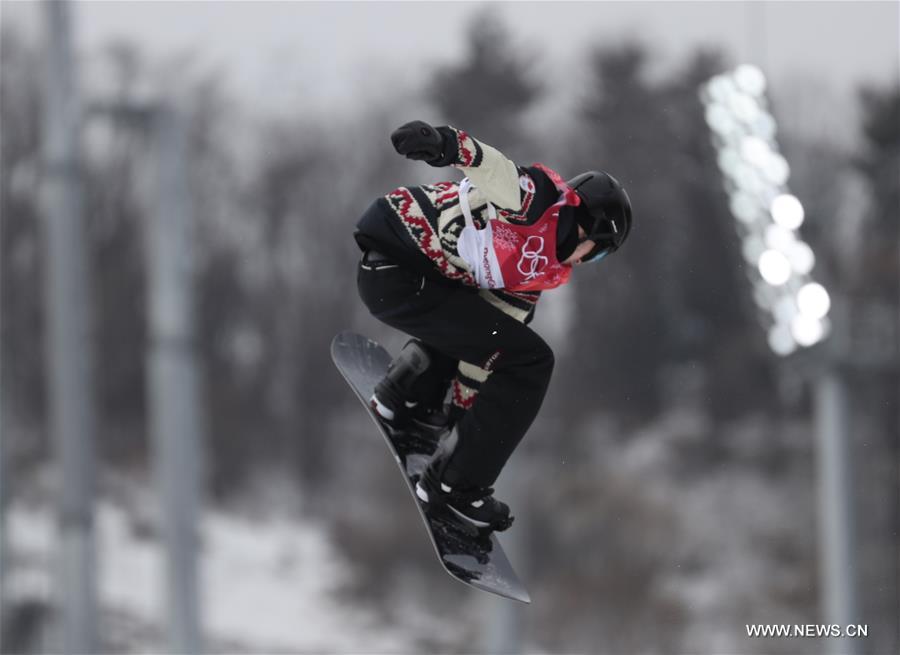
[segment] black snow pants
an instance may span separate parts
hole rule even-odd
[[[492,485],[538,413],[549,383],[554,363],[553,351],[533,330],[489,303],[472,290],[456,285],[438,283],[402,266],[392,263],[376,253],[366,253],[360,263],[358,273],[358,289],[362,300],[377,319],[422,341],[432,354],[433,365],[445,371],[461,360],[491,371],[471,407],[457,423],[458,442],[445,473],[446,483],[458,487],[488,487]]]

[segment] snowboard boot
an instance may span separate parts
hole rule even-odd
[[[430,407],[410,399],[413,395],[413,387],[416,381],[428,368],[431,362],[427,352],[417,340],[410,340],[391,364],[386,375],[376,385],[370,404],[378,416],[388,425],[395,430],[412,429],[423,432],[436,438],[448,429],[449,418],[443,407]]]
[[[451,454],[443,443],[416,484],[416,496],[424,502],[443,505],[450,509],[455,515],[478,528],[499,531],[507,530],[512,524],[515,517],[510,516],[510,508],[504,503],[493,498],[494,489],[487,487],[450,486],[445,482],[445,475]]]

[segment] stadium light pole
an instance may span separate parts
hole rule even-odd
[[[776,138],[776,123],[767,106],[765,76],[756,66],[746,65],[715,76],[700,87],[700,94],[732,212],[742,241],[742,255],[751,266],[752,292],[766,330],[769,348],[781,358],[824,341],[832,331],[831,299],[826,289],[810,277],[816,261],[812,250],[797,233],[805,218],[802,202],[788,191],[789,165],[780,152]],[[820,611],[825,623],[846,626],[858,622],[854,542],[852,465],[848,443],[848,397],[841,367],[844,359],[833,344],[823,344],[824,370],[813,372],[818,492]],[[857,649],[854,640],[829,638],[824,646],[829,653],[853,654]]]
[[[98,652],[96,562],[93,514],[95,424],[91,346],[88,311],[90,305],[79,149],[82,119],[74,70],[68,2],[53,0],[44,3],[47,52],[44,113],[44,186],[42,191],[47,243],[46,308],[50,427],[59,460],[62,485],[59,491],[59,651],[67,653]],[[188,178],[186,118],[165,105],[94,107],[92,113],[130,121],[139,129],[149,129],[156,151],[156,187],[147,242],[149,338],[147,362],[150,412],[162,506],[163,533],[168,555],[167,612],[171,652],[202,653],[196,563],[202,466],[200,447],[204,425],[199,406],[199,386],[194,349],[192,218]]]
[[[43,139],[44,178],[41,201],[44,209],[46,250],[45,306],[50,430],[57,454],[62,486],[58,489],[59,535],[58,587],[60,616],[58,648],[67,653],[97,652],[97,609],[95,571],[96,559],[93,514],[95,424],[90,330],[88,269],[83,216],[79,144],[81,121],[70,29],[69,3],[58,0],[44,3],[46,58]]]
[[[153,110],[151,122],[157,152],[156,165],[157,184],[155,214],[150,222],[147,244],[149,339],[147,357],[151,433],[154,441],[158,486],[162,502],[163,533],[168,556],[167,577],[167,602],[170,649],[180,653],[202,653],[197,564],[199,548],[200,499],[203,474],[201,451],[204,429],[195,352],[193,221],[187,159],[187,120],[181,113],[164,105]]]
[[[188,121],[183,111],[163,102],[126,102],[92,104],[90,113],[117,123],[149,137],[152,184],[147,186],[143,203],[147,208],[148,221],[145,236],[145,258],[148,288],[147,299],[148,335],[146,354],[149,432],[153,446],[155,475],[160,498],[160,519],[166,554],[166,590],[162,614],[166,617],[169,651],[177,653],[203,653],[203,643],[197,558],[205,466],[202,450],[206,425],[196,356],[194,275],[194,225],[189,176]]]

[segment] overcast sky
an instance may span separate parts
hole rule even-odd
[[[80,51],[90,53],[115,36],[135,40],[152,56],[195,48],[206,62],[223,66],[239,95],[265,104],[290,106],[302,97],[306,105],[320,108],[360,101],[360,93],[390,92],[389,84],[382,91],[371,82],[380,73],[415,82],[430,63],[462,58],[468,21],[485,3],[455,2],[113,2],[76,2],[75,29]],[[899,2],[853,2],[494,2],[490,6],[507,21],[513,41],[543,79],[575,62],[584,47],[636,35],[659,51],[660,68],[700,44],[720,45],[738,61],[756,62],[771,76],[773,94],[800,77],[813,77],[849,102],[859,81],[885,81],[898,77],[900,19]],[[33,33],[38,26],[38,3],[2,1],[4,20]]]

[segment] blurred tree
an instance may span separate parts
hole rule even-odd
[[[856,371],[852,378],[854,411],[854,456],[858,493],[858,532],[860,565],[861,615],[871,616],[872,635],[870,652],[897,652],[900,642],[900,564],[897,557],[900,528],[900,464],[900,372],[896,355],[892,366]],[[867,87],[860,91],[862,141],[854,163],[864,180],[869,202],[864,218],[858,266],[860,273],[852,290],[857,299],[888,310],[883,322],[892,317],[899,329],[900,313],[900,85],[894,83],[883,87]],[[884,352],[897,351],[896,330],[893,344],[884,343]],[[879,331],[884,338],[892,333],[883,326]]]
[[[143,54],[135,43],[124,39],[116,39],[107,44],[103,54],[111,72],[108,78],[111,82],[112,87],[110,90],[112,98],[120,102],[127,102],[135,99],[139,86],[146,82],[146,67]]]
[[[4,378],[7,383],[2,385],[4,436],[7,440],[8,471],[16,471],[24,462],[20,457],[46,456],[47,443],[43,423],[44,407],[43,324],[40,210],[37,190],[40,176],[41,118],[41,62],[36,50],[8,25],[3,25],[0,41],[0,122],[3,126],[3,137],[0,143],[0,216],[0,260],[2,287],[0,291],[0,344]]]
[[[122,116],[104,112],[95,114],[88,122],[85,141],[89,153],[86,201],[97,314],[95,331],[98,343],[97,379],[101,396],[103,453],[115,463],[145,464],[148,449],[145,412],[146,278],[145,228],[156,200],[154,147],[147,126],[116,118]],[[129,42],[117,41],[103,51],[105,62],[114,70],[113,85],[93,101],[113,107],[142,106],[149,98],[165,98],[189,113],[190,176],[198,240],[195,250],[199,302],[198,343],[202,363],[219,375],[208,378],[208,398],[211,405],[222,396],[234,371],[225,374],[206,346],[212,342],[210,332],[220,327],[207,321],[204,313],[215,309],[206,295],[208,285],[220,288],[231,282],[229,304],[238,298],[233,277],[210,280],[209,261],[235,260],[234,248],[225,235],[231,234],[221,208],[233,204],[237,189],[236,174],[226,163],[231,156],[223,131],[229,117],[218,74],[200,74],[183,66],[173,73],[168,61],[150,62]],[[214,481],[227,450],[213,449],[210,468]],[[228,432],[214,431],[216,441]],[[212,274],[219,275],[221,268],[212,268]],[[213,413],[213,428],[220,427]]]
[[[272,432],[267,436],[276,444],[273,453],[296,472],[309,491],[325,480],[331,446],[325,436],[333,415],[325,410],[344,392],[342,380],[332,372],[329,345],[334,333],[347,327],[356,304],[354,263],[359,254],[352,237],[353,223],[370,201],[366,177],[353,175],[353,159],[367,159],[361,153],[371,139],[353,145],[351,136],[335,142],[316,122],[291,121],[287,123],[273,122],[264,127],[252,192],[260,226],[264,275],[267,282],[260,292],[263,299],[257,322],[266,344],[265,406]]]
[[[860,98],[863,110],[862,135],[864,139],[862,153],[856,160],[857,167],[865,178],[872,200],[865,231],[865,252],[863,261],[870,274],[866,276],[867,292],[893,304],[897,302],[897,285],[900,278],[900,221],[897,214],[900,209],[900,122],[900,86],[893,85],[886,88],[866,88],[861,91]]]
[[[134,130],[132,126],[99,114],[89,118],[86,142],[88,155],[85,159],[85,209],[90,257],[92,291],[95,314],[93,327],[95,336],[97,360],[95,364],[100,419],[99,454],[117,463],[125,461],[143,463],[146,457],[144,347],[146,342],[144,253],[143,224],[147,220],[146,209],[137,184],[149,165],[145,135]]]
[[[96,314],[93,318],[99,403],[99,453],[111,463],[145,465],[147,452],[144,409],[145,355],[144,229],[147,199],[155,192],[147,182],[153,166],[146,134],[104,112],[89,114],[85,127],[85,196],[92,288]],[[11,446],[11,456],[46,456],[45,439],[34,439],[32,433],[44,434],[41,257],[39,191],[40,101],[40,60],[19,34],[4,29],[0,64],[0,119],[4,126],[0,203],[2,238],[2,344],[4,375],[17,383],[3,386],[4,418],[12,436],[27,434]],[[214,442],[246,443],[247,424],[258,424],[258,413],[245,389],[236,390],[232,382],[240,379],[240,367],[225,349],[217,348],[219,334],[239,332],[252,308],[242,291],[238,265],[240,232],[234,229],[235,217],[222,209],[239,205],[240,190],[225,127],[231,119],[216,75],[181,71],[182,84],[173,98],[192,111],[192,174],[200,236],[198,278],[201,299],[199,344],[209,374],[208,395],[212,409],[238,407],[245,410],[236,421],[222,422],[219,417],[237,419],[234,413],[212,411]],[[89,102],[130,103],[139,89],[159,88],[160,71],[127,42],[119,42],[103,52],[104,60],[117,72],[112,86]],[[211,468],[215,480],[220,469],[233,473],[232,486],[242,478],[238,473],[249,469],[247,457],[238,456],[226,466],[229,449],[212,449]],[[172,79],[171,70],[162,75]]]
[[[573,155],[573,169],[604,167],[609,170],[628,188],[635,212],[635,229],[624,250],[592,271],[581,270],[574,282],[578,294],[575,353],[592,390],[604,396],[603,406],[625,409],[632,417],[651,416],[665,405],[686,403],[713,411],[714,417],[732,417],[765,399],[770,377],[763,340],[755,317],[739,247],[698,94],[699,85],[725,66],[719,53],[701,51],[653,85],[646,78],[649,54],[643,44],[631,42],[595,50],[591,62],[593,84],[584,105]],[[597,350],[596,343],[617,344],[616,348]],[[597,353],[593,358],[583,358],[585,352]]]
[[[521,119],[523,114],[538,97],[540,86],[528,66],[529,58],[518,54],[512,46],[504,25],[491,9],[487,9],[476,13],[469,24],[468,39],[464,58],[461,62],[444,66],[435,72],[427,94],[446,121],[494,145],[513,158],[530,154],[518,141],[524,136],[521,132]]]
[[[670,153],[665,116],[667,107],[660,91],[646,81],[647,50],[637,42],[597,49],[591,56],[581,118],[570,127],[579,137],[569,170],[608,169],[629,191],[636,221],[626,248],[596,267],[583,267],[572,279],[576,297],[572,355],[578,359],[578,391],[570,396],[573,406],[565,414],[571,418],[603,407],[635,417],[653,415],[660,406],[655,380],[666,349],[671,313],[666,308],[672,305],[672,287],[659,267],[669,230],[676,228],[679,218],[672,210]]]
[[[304,305],[314,305],[318,294],[307,294],[303,278],[314,275],[303,233],[304,194],[311,196],[310,181],[324,153],[303,144],[301,135],[313,133],[291,126],[268,127],[263,141],[265,145],[254,186],[255,199],[260,209],[263,251],[258,254],[267,258],[267,285],[262,292],[265,301],[261,324],[267,347],[265,390],[265,407],[273,428],[266,437],[274,442],[274,455],[294,469],[304,470],[314,457],[306,446],[319,444],[301,427],[311,406],[307,403],[306,390],[312,391],[315,386],[307,377],[309,372],[302,365],[302,354],[311,329],[315,328],[316,321],[304,321]],[[309,480],[306,476],[301,476],[301,482]]]

